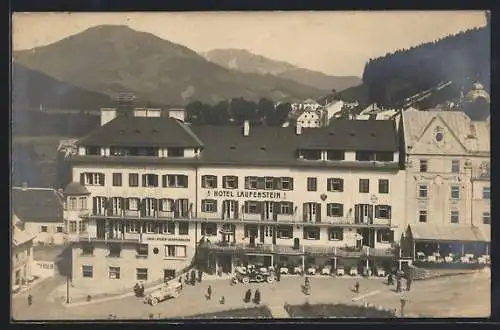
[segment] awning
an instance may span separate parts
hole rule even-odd
[[[489,242],[490,238],[485,236],[486,233],[477,227],[466,225],[452,224],[454,225],[443,225],[421,224],[414,224],[409,226],[412,236],[415,241],[429,241],[468,242]]]

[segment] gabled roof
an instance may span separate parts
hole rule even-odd
[[[98,128],[85,137],[78,141],[77,145],[98,146],[116,146],[139,147],[155,146],[158,147],[201,147],[200,142],[195,139],[187,127],[174,118],[156,117],[141,117],[119,116],[106,124]]]
[[[487,122],[480,122],[472,121],[463,111],[421,111],[414,109],[410,109],[403,112],[403,121],[406,147],[415,145],[421,138],[427,128],[432,122],[438,118],[442,120],[461,144],[470,152],[490,152],[490,130]],[[472,140],[470,136],[476,136]]]
[[[22,230],[17,226],[12,226],[12,246],[19,246],[34,239],[35,236],[28,233]]]
[[[459,241],[482,242],[487,242],[491,240],[484,236],[481,230],[477,227],[473,227],[469,225],[452,224],[448,225],[437,225],[424,223],[422,224],[413,224],[409,225],[410,231],[414,240],[422,240],[445,241]]]
[[[13,211],[22,222],[50,222],[59,223],[63,221],[63,206],[61,198],[55,189],[45,188],[30,188],[12,187],[12,207]]]

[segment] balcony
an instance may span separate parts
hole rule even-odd
[[[78,240],[81,242],[103,242],[107,243],[122,242],[140,242],[141,234],[137,233],[105,233],[102,235],[97,235],[94,233],[80,233],[78,236]]]
[[[132,220],[147,219],[170,220],[178,219],[181,220],[187,220],[192,218],[189,211],[155,211],[148,213],[138,210],[126,210],[116,211],[108,210],[108,211],[96,213],[89,213],[85,216],[89,218],[100,219],[104,218],[113,219],[128,219]]]

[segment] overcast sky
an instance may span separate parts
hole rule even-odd
[[[244,49],[274,59],[285,61],[301,67],[333,75],[352,75],[361,76],[364,65],[367,60],[397,49],[406,48],[464,30],[485,25],[484,11],[445,11],[409,12],[384,11],[376,12],[361,11],[353,12],[322,12],[270,12],[150,13],[15,13],[12,20],[13,30],[12,42],[14,50],[28,49],[52,43],[93,26],[105,24],[127,25],[136,30],[152,33],[160,37],[186,46],[200,52],[218,48],[233,48]]]

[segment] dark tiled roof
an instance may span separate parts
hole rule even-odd
[[[78,141],[77,145],[114,146],[143,147],[151,146],[162,147],[199,147],[200,144],[178,120],[172,118],[138,117],[119,116],[105,125],[98,128],[85,137]]]
[[[303,128],[301,137],[297,146],[300,149],[322,149],[360,151],[398,151],[398,141],[396,127],[394,121],[390,120],[380,120],[376,121],[362,120],[333,120],[327,128]]]
[[[83,195],[90,194],[90,192],[83,186],[78,182],[70,182],[65,188],[63,192],[63,193],[65,196],[76,195]]]
[[[297,145],[298,137],[295,133],[294,128],[289,127],[285,128],[277,127],[258,126],[254,125],[250,127],[249,136],[244,136],[241,127],[235,126],[198,126],[192,125],[191,130],[204,142],[204,148],[201,157],[202,161],[210,163],[214,162],[218,162],[246,164],[263,163],[270,164],[275,163],[282,164],[296,161],[297,157]]]
[[[25,188],[13,187],[12,192],[12,204],[13,212],[24,222],[63,222],[63,207],[62,202],[56,191],[52,189],[34,188]]]

